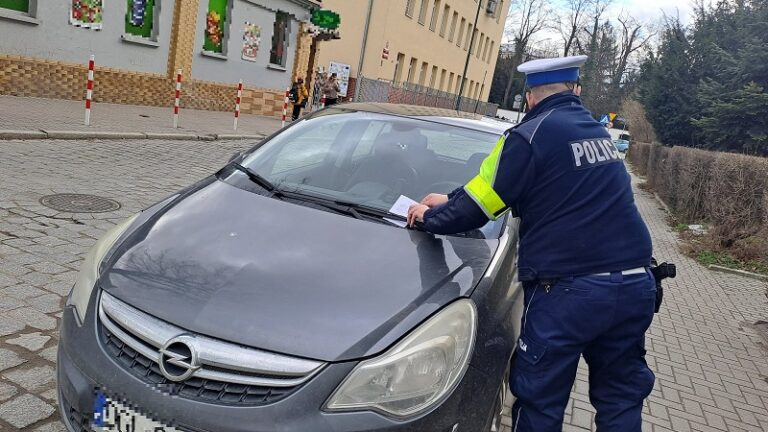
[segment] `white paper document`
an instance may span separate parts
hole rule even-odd
[[[399,197],[389,210],[390,213],[402,216],[407,218],[408,210],[411,205],[419,203],[403,195],[400,195]],[[392,223],[401,227],[405,227],[407,222],[394,219],[386,218],[384,219]]]

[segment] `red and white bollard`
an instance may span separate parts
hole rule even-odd
[[[284,98],[283,114],[282,117],[282,127],[284,127],[286,122],[287,108],[289,100],[289,96],[290,88],[287,88]]]
[[[85,106],[86,107],[85,114],[85,119],[84,123],[86,126],[90,126],[91,113],[91,109],[93,93],[94,76],[95,60],[95,56],[91,54],[89,61],[87,80],[87,86]]]
[[[178,128],[179,113],[180,105],[181,91],[182,73],[182,69],[177,69],[174,107],[173,127]]]
[[[323,95],[320,100],[320,107],[321,109],[324,108],[326,103],[326,99],[325,95]]]
[[[238,125],[238,120],[240,113],[240,107],[243,87],[243,83],[241,79],[238,84],[236,102],[235,106],[234,121],[234,128],[233,128],[236,132]]]

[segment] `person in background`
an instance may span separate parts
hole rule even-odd
[[[305,107],[307,99],[309,94],[304,82],[303,78],[299,77],[292,87],[290,93],[293,104],[292,120],[297,120],[301,113],[301,109]]]
[[[325,106],[329,106],[337,104],[338,100],[338,93],[340,90],[340,86],[339,86],[336,73],[332,73],[328,79],[325,83],[323,90],[326,99]]]

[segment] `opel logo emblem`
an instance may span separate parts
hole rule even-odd
[[[170,339],[160,350],[160,358],[159,364],[162,374],[168,379],[175,382],[180,382],[185,380],[191,376],[201,366],[199,360],[198,355],[194,347],[194,340],[191,336],[183,335]]]

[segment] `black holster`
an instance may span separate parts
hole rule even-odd
[[[655,308],[655,313],[659,312],[663,299],[663,291],[662,280],[668,278],[676,278],[676,268],[675,264],[665,262],[658,264],[655,258],[652,258],[650,270],[654,277],[657,290]]]

